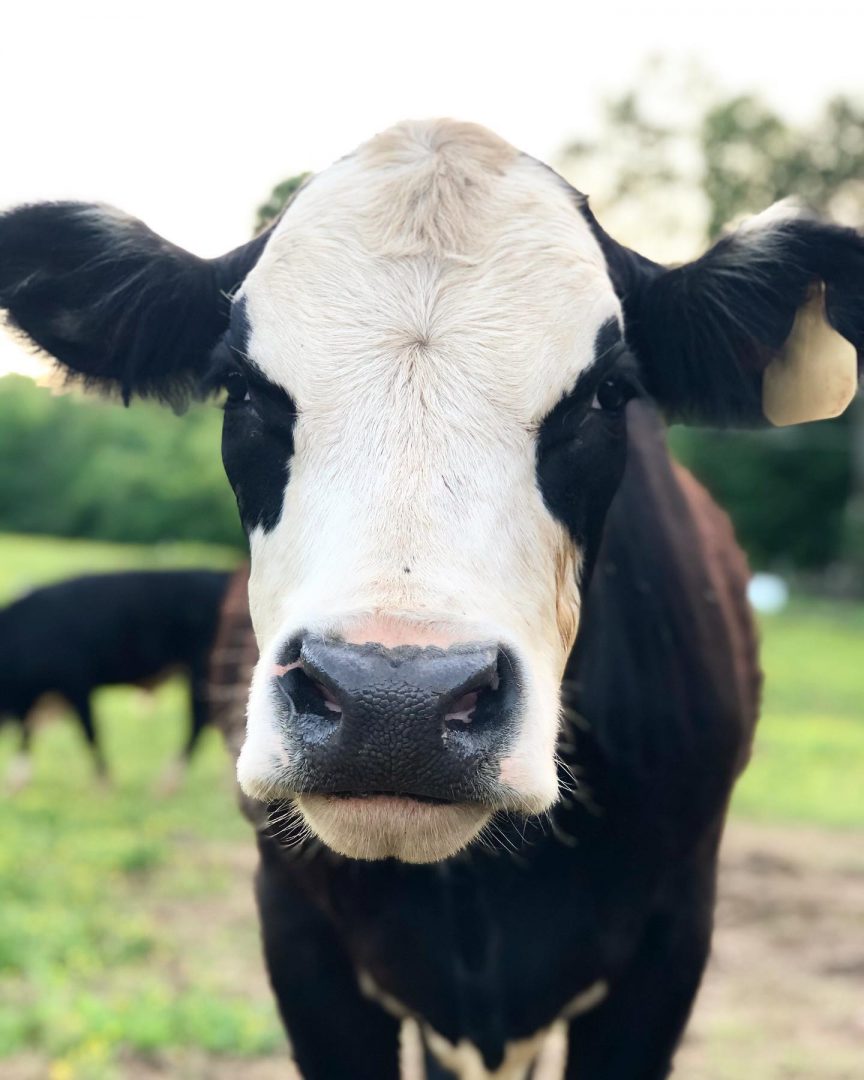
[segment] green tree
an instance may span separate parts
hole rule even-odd
[[[299,189],[311,175],[308,171],[286,179],[276,184],[265,201],[258,206],[255,219],[254,234],[256,235],[265,229],[277,218],[292,199]]]
[[[704,115],[698,136],[704,160],[703,186],[710,208],[708,235],[713,238],[733,219],[792,194],[813,209],[859,224],[864,223],[864,104],[842,96],[829,101],[812,124],[805,127],[791,127],[754,95],[743,95],[718,103]]]
[[[0,378],[0,530],[133,542],[196,540],[245,546],[233,497],[224,474],[219,454],[221,411],[213,405],[194,406],[181,418],[153,403],[138,402],[129,410],[76,391],[55,397],[22,376]]]

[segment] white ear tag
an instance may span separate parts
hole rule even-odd
[[[768,366],[763,375],[762,398],[764,415],[774,426],[784,426],[834,417],[842,414],[857,393],[857,349],[831,326],[825,314],[824,286],[820,284],[811,293],[796,315],[791,332],[780,354]]]

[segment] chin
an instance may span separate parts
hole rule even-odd
[[[296,804],[312,831],[328,848],[345,857],[367,861],[393,859],[408,863],[434,863],[451,857],[473,841],[492,817],[493,809],[474,803],[434,803],[401,796],[338,796],[305,794],[296,796]]]

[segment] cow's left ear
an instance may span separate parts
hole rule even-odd
[[[164,240],[140,221],[109,207],[79,203],[45,203],[22,207],[0,215],[0,308],[5,309],[10,323],[72,373],[88,383],[119,390],[127,401],[133,393],[181,402],[195,386],[208,363],[211,350],[229,323],[230,295],[254,265],[267,238],[265,234],[219,259],[202,259]]]
[[[864,357],[864,238],[854,230],[824,223],[779,205],[720,240],[701,259],[675,268],[663,268],[621,247],[604,234],[599,236],[624,307],[627,338],[639,361],[646,387],[672,419],[726,426],[752,426],[767,422],[779,425],[826,418],[842,413],[855,395]]]

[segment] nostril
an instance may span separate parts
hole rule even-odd
[[[480,669],[458,689],[444,700],[443,716],[445,725],[451,731],[465,730],[488,719],[499,711],[501,679],[499,672],[500,653],[498,658]]]
[[[290,704],[293,710],[301,714],[314,715],[330,720],[335,720],[341,717],[343,711],[342,706],[332,691],[319,681],[306,673],[299,663],[285,667],[282,671],[274,672],[276,684],[281,694]]]

